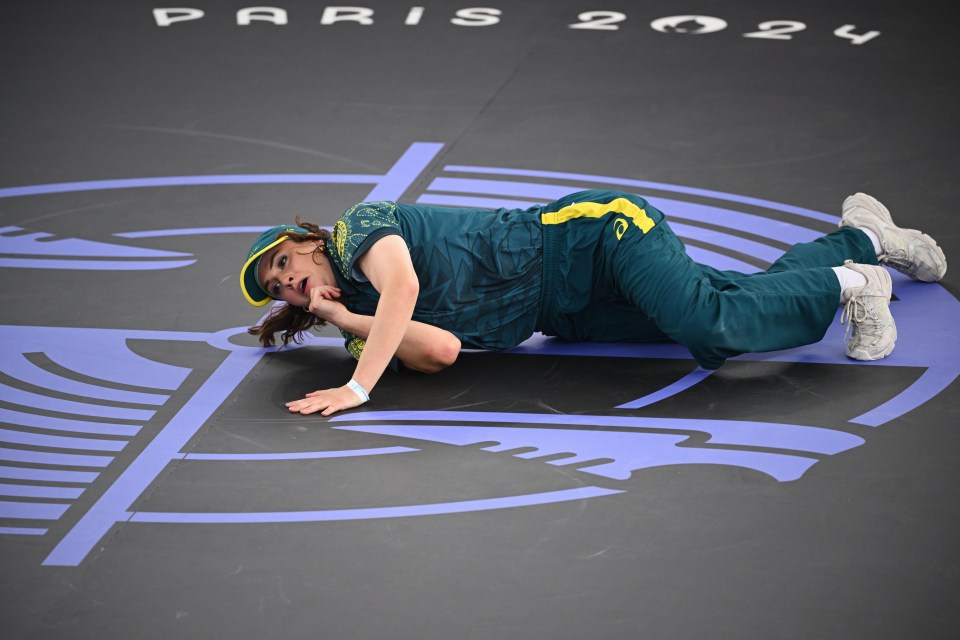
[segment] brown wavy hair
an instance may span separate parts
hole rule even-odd
[[[303,308],[287,304],[275,306],[271,312],[257,325],[247,330],[249,334],[256,336],[264,347],[271,347],[276,343],[276,333],[280,333],[284,347],[291,342],[299,343],[303,342],[303,334],[314,327],[323,327],[326,322]],[[330,232],[312,223],[302,221],[300,216],[296,216],[296,225],[308,230],[307,233],[284,231],[278,234],[276,238],[286,237],[290,241],[304,244],[309,243],[317,243],[311,258],[319,265],[329,253]]]

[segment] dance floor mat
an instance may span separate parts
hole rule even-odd
[[[5,282],[0,330],[0,547],[3,638],[303,638],[318,639],[949,638],[957,629],[960,344],[957,264],[939,284],[917,283],[893,272],[898,344],[891,357],[870,364],[846,359],[840,316],[821,342],[801,349],[740,356],[710,374],[676,344],[570,344],[538,335],[508,352],[463,352],[454,366],[436,375],[387,371],[365,406],[330,417],[289,415],[283,402],[347,381],[355,365],[330,327],[295,348],[261,349],[245,331],[265,313],[242,300],[237,276],[253,237],[297,216],[328,227],[355,201],[388,200],[451,206],[526,207],[586,188],[638,192],[664,211],[696,260],[729,270],[760,271],[792,245],[835,229],[844,197],[860,190],[883,200],[899,223],[935,236],[951,261],[960,255],[957,170],[958,44],[948,3],[612,2],[498,0],[485,8],[447,0],[347,6],[292,0],[270,8],[223,0],[178,4],[50,1],[5,3],[0,28],[0,260]]]

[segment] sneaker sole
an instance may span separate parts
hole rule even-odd
[[[852,353],[847,350],[846,354],[849,358],[860,361],[873,361],[882,359],[888,356],[894,349],[896,342],[895,338],[890,344],[888,348],[881,353],[877,354],[871,354],[867,352],[858,352]]]
[[[857,360],[861,362],[870,362],[874,360],[882,360],[892,353],[893,353],[893,349],[897,344],[896,340],[892,341],[889,348],[880,353],[873,355],[865,352],[853,353],[847,352],[847,357],[853,360]]]

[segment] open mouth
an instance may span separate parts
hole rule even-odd
[[[299,284],[299,290],[302,295],[306,295],[306,289],[308,277],[305,277]]]

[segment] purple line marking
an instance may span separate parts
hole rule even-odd
[[[505,424],[570,425],[670,431],[694,431],[708,434],[710,444],[775,448],[826,454],[835,454],[863,444],[864,440],[858,436],[844,432],[811,426],[761,422],[615,416],[448,411],[373,411],[332,417],[330,423],[370,421],[411,422],[431,421],[442,422],[482,422],[493,423],[500,427]]]
[[[628,480],[636,470],[680,464],[711,464],[742,467],[763,473],[781,482],[796,480],[818,460],[809,457],[776,453],[723,449],[712,447],[690,447],[676,446],[688,439],[689,435],[684,434],[539,428],[458,426],[413,424],[409,425],[361,425],[336,428],[360,432],[411,438],[460,446],[496,441],[501,444],[485,448],[493,452],[506,451],[524,447],[535,447],[536,451],[519,454],[515,457],[527,459],[573,452],[574,456],[548,462],[556,466],[580,464],[599,459],[611,459],[608,463],[594,464],[577,470],[616,480]],[[835,446],[834,441],[816,444],[822,448]],[[720,439],[711,438],[710,443]]]
[[[679,237],[703,242],[754,257],[771,264],[783,255],[783,251],[773,247],[733,235],[678,222],[668,220],[671,227]],[[751,269],[756,271],[756,266]]]
[[[0,448],[0,460],[32,464],[42,464],[66,466],[97,467],[106,467],[113,461],[113,457],[71,454],[47,453],[24,450]]]
[[[494,210],[502,208],[514,209],[512,208],[526,209],[537,204],[542,204],[542,201],[530,201],[512,200],[501,198],[490,198],[432,194],[424,194],[417,199],[417,203],[422,204],[458,207],[468,207]]]
[[[440,143],[415,142],[408,148],[386,174],[379,179],[374,187],[368,194],[364,200],[371,201],[387,200],[391,201],[399,199],[418,177],[428,166],[444,145]]]
[[[486,208],[525,208],[559,198],[587,187],[581,186],[574,187],[503,181],[466,179],[438,178],[430,186],[432,190],[495,195],[531,197],[533,201],[510,200],[503,198],[479,198],[429,194],[422,197],[417,201],[426,204],[442,204]],[[764,217],[712,206],[664,198],[647,198],[651,204],[667,214],[669,223],[680,235],[679,228],[691,228],[678,222],[678,218],[714,224],[721,224],[729,228],[746,230],[752,233],[790,244],[811,241],[820,236],[819,232],[801,226]],[[772,262],[782,255],[782,251],[762,245],[771,257],[768,261]],[[746,254],[754,255],[752,250],[744,250]],[[700,235],[708,230],[697,230]],[[838,222],[840,218],[833,218],[832,222]],[[729,242],[724,237],[721,244]],[[701,237],[695,233],[689,237]]]
[[[622,491],[590,486],[581,488],[518,496],[445,503],[388,507],[306,511],[246,513],[186,513],[138,512],[130,514],[129,522],[149,523],[234,524],[296,522],[319,522],[424,516],[492,510],[572,501],[623,493]]]
[[[592,182],[610,185],[617,185],[676,192],[691,195],[703,196],[773,209],[827,222],[838,223],[838,217],[807,209],[781,203],[722,192],[662,183],[587,174],[502,168],[494,167],[454,165],[446,165],[444,171],[467,173],[487,173],[492,174]]]
[[[867,426],[876,427],[886,423],[912,410],[928,401],[945,389],[957,378],[957,372],[948,370],[931,368],[924,372],[916,382],[899,394],[886,402],[863,414],[850,420],[850,422]]]
[[[461,193],[485,195],[500,195],[533,199],[540,204],[555,200],[575,192],[589,189],[585,186],[565,186],[537,183],[466,178],[457,178],[439,177],[434,179],[428,188],[431,191]]]
[[[348,450],[281,453],[249,454],[188,453],[182,456],[184,460],[221,461],[264,461],[287,460],[345,458],[411,452],[415,452],[420,450],[407,447],[384,447],[376,448]]]
[[[9,430],[0,428],[0,442],[41,447],[88,450],[94,451],[115,452],[120,451],[127,445],[126,441],[57,436]]]
[[[67,504],[41,503],[13,502],[0,501],[0,518],[25,519],[50,520],[58,520],[71,505]]]
[[[165,251],[73,238],[65,238],[55,239],[53,234],[43,232],[21,233],[17,235],[8,235],[12,233],[23,231],[21,227],[9,226],[0,228],[0,254],[25,255],[35,257],[41,256],[54,257],[100,257],[123,258],[154,258],[191,257],[188,253]]]
[[[0,365],[0,371],[16,379],[40,388],[51,389],[77,396],[102,400],[136,404],[163,405],[170,395],[128,391],[84,383],[52,373],[32,363],[21,353],[10,353]]]
[[[130,238],[148,238],[182,236],[209,235],[243,234],[261,233],[273,227],[267,226],[224,226],[220,227],[207,227],[164,229],[117,233],[112,234],[117,237]],[[321,226],[322,228],[332,232],[332,227]]]
[[[238,226],[236,227],[206,227],[173,229],[151,230],[134,232],[114,233],[113,236],[133,239],[144,238],[203,235],[236,233],[245,234],[261,233],[271,228],[270,226]]]
[[[0,262],[0,267],[9,268],[53,269],[68,270],[108,270],[119,271],[172,269],[184,267],[194,264],[197,260],[141,261],[114,261],[80,260],[32,259],[2,258]]]
[[[617,409],[635,409],[647,406],[673,396],[692,387],[713,373],[712,371],[706,370],[699,367],[672,384],[657,391],[627,403],[618,406]]]
[[[109,435],[133,437],[140,431],[141,427],[137,425],[115,424],[73,420],[27,413],[0,408],[0,422],[16,425],[61,431],[99,435]]]
[[[99,472],[89,472],[71,471],[18,467],[0,466],[0,478],[35,481],[63,482],[74,483],[91,483],[99,476]]]
[[[0,189],[0,198],[40,195],[59,193],[120,189],[195,186],[266,184],[373,184],[374,188],[367,196],[366,200],[394,200],[403,194],[443,147],[443,143],[432,143],[416,142],[411,145],[385,175],[363,174],[251,174],[159,177],[84,181],[22,186]]]
[[[0,495],[20,497],[64,499],[76,499],[83,493],[84,489],[80,488],[22,485],[0,484]]]
[[[373,189],[367,194],[366,200],[398,200],[443,147],[442,143],[417,142],[410,145],[393,166],[383,175],[333,174],[266,174],[187,176],[88,181],[26,186],[0,189],[0,198],[71,192],[154,187],[252,184],[374,184]],[[107,247],[111,249],[110,255],[165,256],[190,255],[72,239],[67,239],[38,244],[37,239],[50,236],[44,232],[6,238],[0,235],[0,244],[12,250],[0,253],[51,253],[55,251],[60,255],[104,255]],[[81,261],[75,260],[25,258],[0,258],[0,267],[67,270],[95,270],[99,271],[152,270],[181,268],[194,264],[197,260],[161,261],[140,260],[136,261],[102,260]],[[113,234],[122,237],[155,237],[187,234],[187,230],[133,232],[128,234]],[[199,233],[224,233],[220,229],[202,228]],[[0,234],[20,228],[7,227],[0,229]],[[238,227],[234,229],[263,230],[258,227]]]
[[[141,421],[147,421],[154,415],[155,411],[149,410],[141,410],[69,401],[44,395],[23,391],[0,383],[0,400],[10,403],[52,411],[78,415]]]
[[[717,224],[723,224],[729,228],[741,229],[787,243],[812,241],[821,235],[816,231],[796,225],[755,215],[686,202],[659,198],[648,198],[649,202],[662,211],[666,212],[670,225],[679,235],[702,240],[726,246],[731,237],[743,245],[739,250],[750,255],[756,255],[771,263],[783,255],[781,250],[737,237],[699,228],[682,222],[684,220]],[[484,197],[426,194],[416,199],[419,204],[493,209],[506,208],[526,209],[537,204],[542,204],[545,200],[528,201],[494,197]],[[762,247],[759,254],[755,252],[756,247]]]
[[[179,387],[191,370],[185,368],[159,363],[134,353],[127,344],[128,340],[208,341],[212,335],[206,333],[53,327],[34,327],[0,326],[0,346],[11,351],[23,353],[43,353],[58,365],[89,377],[122,384],[129,384],[133,381],[149,380],[153,388],[173,391]]]
[[[128,509],[170,461],[181,459],[180,450],[245,377],[259,361],[265,351],[258,349],[237,347],[213,373],[162,430],[67,534],[46,558],[44,565],[77,566],[114,524],[124,521],[129,517]]]
[[[843,352],[843,328],[837,320],[819,343],[784,351],[744,354],[732,359],[738,361],[781,362],[859,366],[908,366],[923,367],[929,369],[906,390],[891,400],[850,421],[869,426],[879,426],[897,418],[930,400],[949,386],[960,374],[960,358],[954,344],[942,337],[954,334],[952,329],[944,328],[956,314],[956,300],[941,286],[911,283],[929,293],[923,303],[907,301],[910,306],[897,303],[894,309],[900,331],[897,350],[889,357],[878,361],[866,363],[846,358]],[[669,343],[630,344],[612,343],[568,343],[536,334],[508,353],[596,357],[691,359],[689,352],[680,345]],[[920,318],[917,313],[938,307],[942,313]]]
[[[821,236],[820,232],[806,227],[753,214],[749,214],[729,209],[678,200],[655,197],[647,200],[667,215],[668,222],[675,227],[674,218],[725,226],[729,228],[741,230],[792,245],[801,242],[810,242]],[[831,222],[838,223],[840,218],[836,218]],[[780,257],[781,252],[776,257]]]
[[[0,527],[0,534],[9,535],[43,535],[47,533],[48,529],[30,528],[4,527]]]

